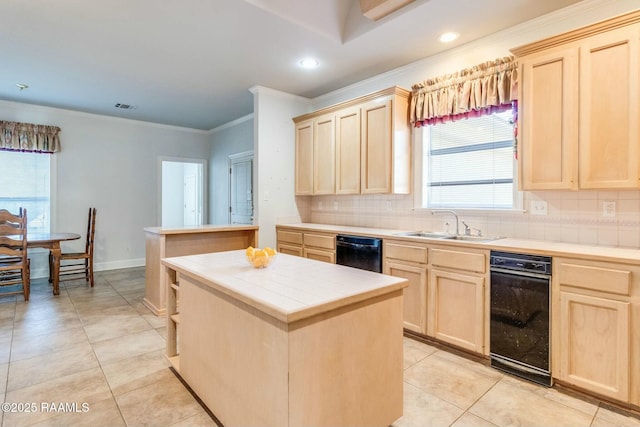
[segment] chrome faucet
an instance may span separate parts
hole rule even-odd
[[[464,227],[464,235],[469,235],[471,234],[471,230],[469,226],[463,221],[462,222],[462,223]]]
[[[437,214],[442,214],[447,213],[452,214],[455,218],[455,234],[459,236],[459,222],[457,214],[452,210],[432,210],[431,213],[432,215]]]

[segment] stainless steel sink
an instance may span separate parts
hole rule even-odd
[[[399,236],[416,237],[434,239],[455,240],[464,241],[487,242],[501,239],[504,237],[496,236],[485,236],[463,235],[459,235],[443,232],[421,231],[412,231],[408,232],[397,233],[393,235]]]
[[[447,238],[453,236],[452,234],[444,232],[439,232],[419,231],[409,231],[411,232],[397,233],[394,235],[401,236],[418,237],[431,238],[435,238],[440,239]]]
[[[454,236],[447,237],[444,239],[455,240],[468,241],[485,242],[497,240],[501,239],[504,237],[496,236],[483,236],[463,235],[452,235]]]

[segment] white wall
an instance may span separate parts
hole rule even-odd
[[[54,155],[57,165],[57,181],[54,185],[53,199],[56,204],[52,213],[52,231],[78,233],[85,236],[88,207],[97,207],[95,262],[96,270],[100,270],[144,265],[145,250],[144,227],[158,225],[158,159],[163,156],[180,157],[187,153],[190,158],[209,159],[210,143],[206,132],[39,106],[4,101],[0,101],[0,117],[4,120],[26,122],[60,126],[62,150]],[[80,241],[68,244],[67,249],[84,249],[84,236]],[[46,265],[34,268],[34,278],[46,273]]]
[[[209,162],[209,224],[229,224],[228,204],[229,200],[229,155],[254,150],[254,133],[253,114],[251,114],[223,125],[211,131],[211,152]]]
[[[250,89],[254,95],[254,191],[255,216],[258,220],[259,230],[259,243],[261,247],[270,246],[275,248],[276,242],[275,225],[279,223],[300,222],[300,215],[296,205],[294,180],[295,174],[295,133],[292,118],[310,111],[310,103],[308,99],[296,96],[264,87],[257,86]]]

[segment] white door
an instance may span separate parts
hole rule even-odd
[[[198,197],[199,194],[198,189],[198,177],[196,173],[187,173],[185,170],[184,183],[184,210],[183,214],[184,220],[184,226],[194,226],[202,224],[201,217],[199,210]]]
[[[161,181],[160,186],[161,190],[160,197],[160,222],[163,227],[178,227],[202,225],[204,218],[204,187],[205,165],[204,160],[190,160],[174,159],[168,160],[160,159],[160,173]]]
[[[246,154],[241,156],[230,156],[230,224],[253,224],[253,188],[252,184],[253,154]]]

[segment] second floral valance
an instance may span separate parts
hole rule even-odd
[[[511,102],[517,100],[517,64],[514,57],[506,57],[491,61],[451,74],[423,81],[412,86],[410,117],[411,123],[416,127],[480,114],[485,110],[499,110],[503,107],[510,106]]]
[[[59,133],[61,129],[55,126],[6,121],[0,121],[0,150],[26,151],[52,153],[60,150],[60,142]]]

